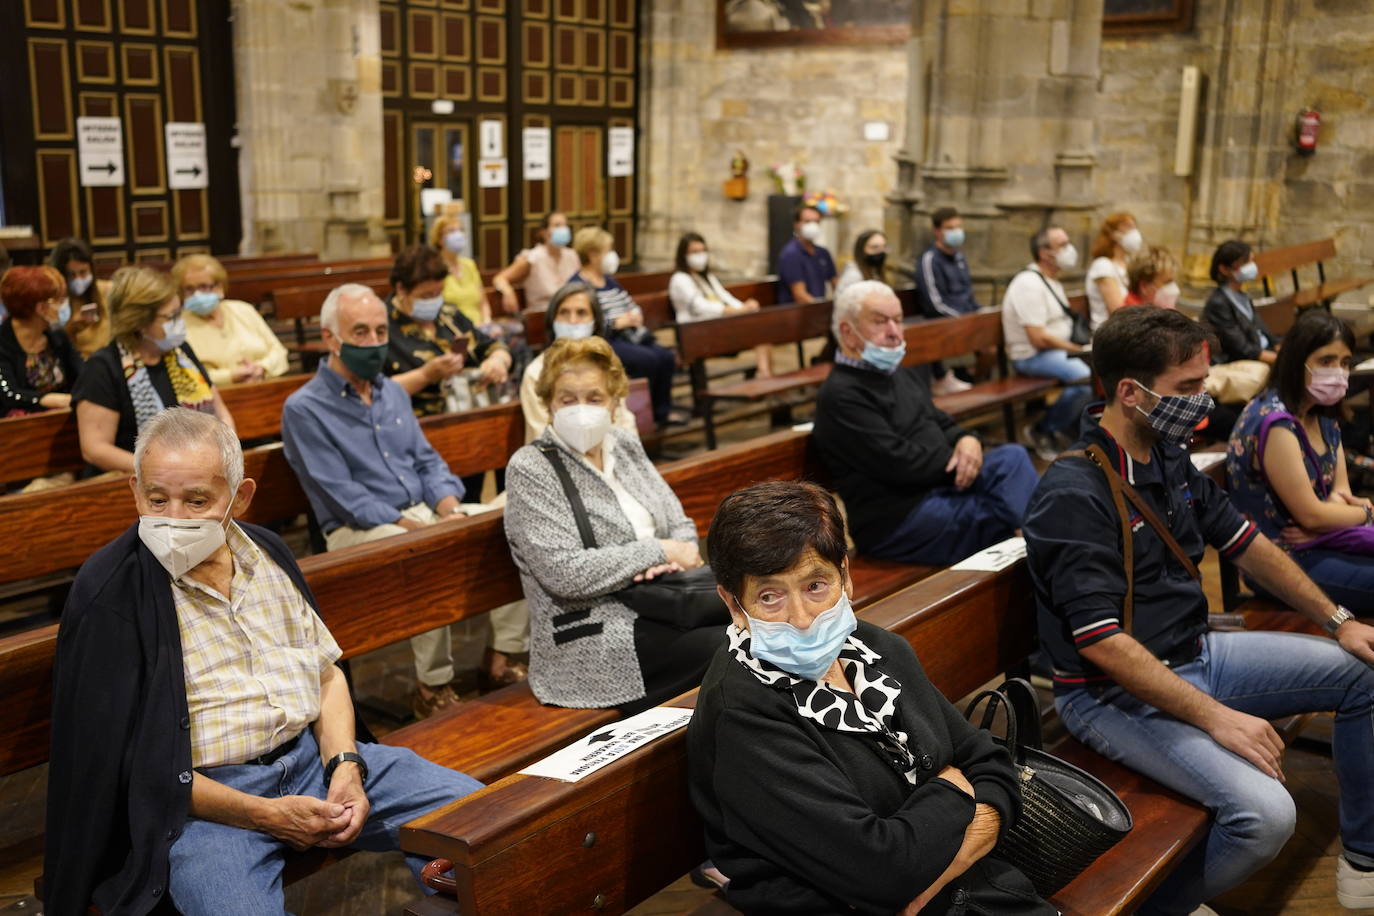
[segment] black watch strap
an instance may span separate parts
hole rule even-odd
[[[325,782],[328,786],[336,769],[341,763],[350,762],[354,763],[359,767],[361,777],[360,782],[365,785],[368,777],[368,769],[363,757],[356,752],[341,752],[329,760],[325,766]]]

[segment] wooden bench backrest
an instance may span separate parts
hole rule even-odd
[[[214,255],[227,272],[248,275],[263,270],[320,263],[318,255],[315,251],[284,254],[276,253],[264,255]],[[94,268],[98,278],[107,279],[123,264],[117,261],[113,262],[98,261]],[[175,262],[166,260],[139,261],[142,266],[146,266],[159,270],[169,271]]]
[[[666,290],[673,271],[667,270],[617,274],[615,280],[633,297],[643,294],[659,292]]]
[[[980,311],[964,316],[923,320],[907,323],[904,328],[906,350],[903,365],[918,365],[973,352],[999,348],[1003,345],[1001,311]]]
[[[319,603],[323,617],[347,659],[523,597],[504,532],[502,511],[493,511],[466,520],[303,559],[300,565]],[[715,461],[704,455],[663,466],[662,473],[704,535],[720,499],[739,487],[774,477],[796,477],[804,473],[807,433],[786,431],[720,450]],[[0,742],[0,776],[46,760],[52,655],[55,648],[56,625],[28,634],[0,639],[0,696],[17,696],[18,702],[0,703],[0,734],[24,733],[34,740]],[[445,421],[445,436],[436,435],[430,423],[425,430],[435,444],[463,450],[461,457],[444,453],[455,473],[473,473],[489,449],[471,440],[500,439],[502,422],[521,431],[507,434],[507,444],[523,443],[523,420],[514,404],[432,419]],[[245,520],[262,521],[255,507],[274,507],[295,497],[295,511],[304,511],[304,499],[278,444],[250,451],[245,470],[264,485]],[[124,531],[134,518],[125,482],[82,483],[70,489],[87,488],[79,510],[99,513],[91,523],[102,545]],[[43,494],[0,498],[0,540],[15,529],[4,502]],[[68,535],[76,529],[59,518],[50,530]],[[62,549],[61,537],[43,538],[47,551]],[[25,551],[24,563],[42,550]],[[19,653],[11,665],[7,651]]]
[[[520,901],[538,898],[547,912],[575,912],[595,905],[599,912],[618,915],[667,885],[704,858],[701,823],[688,797],[685,729],[662,738],[574,784],[520,775],[508,776],[481,792],[423,817],[402,828],[402,845],[406,851],[454,860],[460,911],[469,916],[516,912]],[[931,681],[948,697],[958,698],[1027,656],[1034,646],[1032,593],[1023,562],[996,573],[940,572],[859,612],[860,618],[903,635],[913,644]],[[694,691],[668,705],[694,707]]]
[[[1259,276],[1267,278],[1286,273],[1294,272],[1303,267],[1335,258],[1337,253],[1334,238],[1326,238],[1319,240],[1288,246],[1273,248],[1255,252],[1254,256]]]
[[[296,265],[259,271],[246,276],[230,275],[227,295],[256,305],[271,298],[275,290],[331,282],[335,285],[343,282],[360,281],[389,274],[393,262],[391,258],[374,258],[339,262],[321,262],[316,265]]]
[[[832,308],[832,303],[826,302],[774,306],[754,312],[676,325],[678,344],[683,361],[689,364],[717,356],[732,355],[761,344],[778,344],[791,343],[824,336],[829,333]]]
[[[318,318],[323,301],[333,289],[345,282],[359,282],[372,289],[384,302],[393,290],[386,272],[374,272],[367,280],[350,279],[334,282],[299,285],[275,290],[272,297],[274,305],[273,314],[275,318],[284,320],[291,319],[309,320]]]
[[[308,372],[286,375],[254,384],[230,385],[219,388],[221,396],[234,419],[239,438],[245,441],[267,438],[278,438],[280,434],[282,408],[286,399],[312,377]]]

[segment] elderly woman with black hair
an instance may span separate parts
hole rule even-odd
[[[1280,544],[1328,595],[1360,617],[1374,613],[1374,503],[1352,492],[1338,420],[1353,360],[1354,336],[1349,326],[1323,309],[1314,309],[1299,315],[1274,364],[1270,387],[1247,404],[1232,433],[1227,459],[1228,488],[1236,506],[1257,524],[1266,536]]]
[[[990,853],[1001,833],[1018,815],[1019,799],[1011,759],[987,732],[972,727],[930,683],[907,642],[853,616],[843,519],[831,494],[813,484],[777,481],[754,485],[725,498],[707,536],[719,593],[730,609],[729,646],[718,653],[704,677],[688,733],[691,796],[706,825],[706,852],[728,879],[726,899],[745,913],[994,914],[1001,916],[1052,916],[1056,911],[1038,898],[1028,878]]]

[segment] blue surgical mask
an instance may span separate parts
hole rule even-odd
[[[944,243],[948,246],[954,248],[959,248],[965,243],[965,232],[963,228],[957,228],[944,231],[943,236]]]
[[[57,316],[50,321],[50,327],[57,329],[63,328],[71,319],[72,312],[69,300],[63,300],[59,308]]]
[[[180,346],[185,342],[187,335],[185,322],[183,318],[179,317],[161,323],[164,335],[161,339],[157,339],[155,343],[161,351],[165,352],[173,350]]]
[[[200,291],[183,300],[183,307],[195,314],[202,316],[206,316],[214,312],[222,298],[219,293]]]
[[[415,320],[430,322],[437,318],[442,308],[444,301],[442,294],[433,297],[425,298],[411,298],[410,303],[410,313]]]
[[[71,278],[68,282],[68,288],[72,295],[79,296],[83,296],[90,287],[94,279],[93,274],[87,274],[83,276]]]
[[[554,336],[558,339],[580,339],[592,336],[595,327],[592,322],[573,323],[558,321],[553,321]]]
[[[809,627],[803,630],[785,621],[765,621],[749,616],[750,652],[755,658],[766,661],[798,677],[810,680],[819,680],[836,660],[847,638],[858,626],[848,595],[842,591],[836,604],[813,619]]]
[[[465,232],[460,229],[454,229],[444,235],[443,242],[446,249],[452,253],[457,255],[461,255],[465,253],[467,249],[467,238]]]
[[[866,341],[862,354],[863,360],[878,369],[889,374],[893,373],[900,367],[906,351],[905,342],[895,347],[886,347],[880,346],[870,341]]]
[[[553,228],[550,232],[549,241],[554,245],[560,247],[565,247],[571,242],[572,236],[571,229],[566,226],[560,226]]]
[[[1254,261],[1250,261],[1234,271],[1234,277],[1238,282],[1245,283],[1254,281],[1258,276],[1258,266]]]

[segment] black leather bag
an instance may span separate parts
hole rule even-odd
[[[715,625],[724,625],[730,622],[729,610],[719,596],[713,572],[707,564],[695,569],[661,575],[651,580],[635,583],[612,594],[614,599],[627,606],[639,616],[683,631]],[[597,547],[585,506],[574,484],[557,447],[547,443],[538,443],[537,447],[551,463],[572,509],[583,545],[587,550]]]
[[[993,722],[999,704],[1006,709],[1006,739],[996,739],[1008,749],[1015,766],[1022,804],[1021,814],[994,848],[994,854],[1023,872],[1046,899],[1064,887],[1133,829],[1131,811],[1109,787],[1085,771],[1042,750],[1039,705],[1033,687],[1023,679],[1013,677],[994,690],[983,691],[970,702],[964,714],[971,719],[979,704],[987,703],[979,728],[987,729]]]

